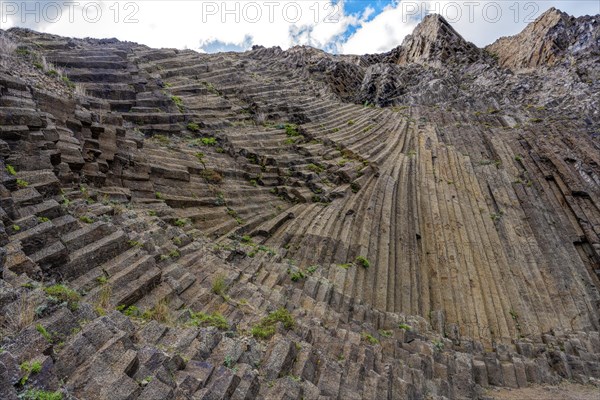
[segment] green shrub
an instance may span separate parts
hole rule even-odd
[[[284,127],[285,131],[287,136],[293,137],[300,136],[300,134],[298,130],[298,126],[294,124],[285,124]]]
[[[161,145],[166,146],[170,144],[171,143],[171,139],[167,136],[161,134],[157,134],[152,136],[152,139],[156,141]]]
[[[49,342],[53,341],[52,340],[52,335],[47,331],[43,325],[39,324],[36,325],[36,330]]]
[[[306,271],[309,275],[312,275],[317,270],[319,266],[317,265],[311,265],[313,266],[309,266]]]
[[[412,327],[404,323],[400,323],[398,327],[400,328],[398,329],[402,329],[404,330],[409,331],[413,328]]]
[[[204,166],[205,166],[205,154],[201,152],[197,152],[195,155],[199,162]]]
[[[393,331],[389,330],[379,330],[379,334],[384,337],[388,338],[392,336],[393,336]]]
[[[13,224],[12,227],[13,231],[17,232],[21,230],[21,227],[19,225]]]
[[[182,218],[175,220],[174,225],[178,227],[183,227],[187,225],[188,223],[189,222],[185,219],[180,219]]]
[[[441,351],[444,349],[444,343],[440,340],[433,340],[433,342],[432,342],[436,350]]]
[[[353,120],[349,120],[348,123],[349,127],[350,126],[354,125],[355,122]]]
[[[200,127],[197,123],[193,122],[191,122],[187,124],[186,128],[191,131],[194,132],[198,132],[200,131]]]
[[[46,294],[62,302],[67,302],[70,308],[76,308],[80,297],[79,293],[74,290],[69,288],[62,284],[57,284],[45,288],[44,290]]]
[[[307,166],[307,169],[317,174],[319,174],[323,172],[325,170],[320,166],[312,163]]]
[[[20,399],[25,400],[63,400],[63,394],[57,391],[53,392],[42,390],[34,389],[30,389],[19,396]]]
[[[212,137],[205,137],[200,139],[201,144],[205,146],[214,146],[218,143],[217,142],[216,138]]]
[[[241,237],[241,242],[247,244],[253,244],[252,237],[249,235],[245,235]]]
[[[20,366],[20,370],[24,372],[26,374],[21,378],[20,382],[19,380],[20,385],[25,385],[25,384],[29,378],[30,374],[36,374],[40,372],[41,372],[42,366],[40,362],[36,361],[32,363],[28,362],[23,362]]]
[[[267,339],[271,337],[275,332],[275,327],[278,322],[282,323],[283,327],[288,330],[294,328],[295,322],[288,310],[282,307],[277,310],[271,313],[266,317],[261,320],[257,325],[252,328],[251,333],[254,337],[262,339]]]
[[[74,89],[75,88],[75,84],[67,77],[69,76],[62,76],[62,80],[70,89]]]
[[[136,306],[132,305],[131,306],[119,305],[116,309],[121,312],[125,315],[131,317],[140,317],[142,314],[141,310]]]
[[[191,312],[189,324],[195,326],[212,326],[218,329],[223,330],[228,330],[230,326],[228,322],[225,317],[221,314],[217,312],[212,313],[208,314],[201,312],[195,313]]]
[[[16,182],[18,186],[18,187],[23,188],[27,187],[30,184],[26,181],[21,179],[17,179]]]
[[[8,164],[7,164],[5,168],[8,174],[15,176],[16,175],[16,171],[14,167],[12,165]]]
[[[365,332],[363,332],[362,335],[361,334],[363,340],[372,345],[376,345],[379,344],[379,340],[370,334]]]
[[[205,169],[200,172],[200,176],[204,179],[209,183],[217,184],[222,182],[223,178],[221,174],[216,171],[212,169]]]
[[[90,224],[94,222],[94,219],[91,217],[86,215],[79,217],[80,221],[81,221],[85,223]]]
[[[306,277],[306,276],[303,272],[299,270],[299,271],[292,273],[290,277],[293,282],[296,282]]]
[[[220,275],[216,275],[213,279],[212,286],[212,292],[215,294],[222,296],[225,294],[227,288],[226,285],[224,276],[219,274]]]
[[[38,222],[41,223],[49,222],[50,220],[49,218],[45,217],[38,217]]]
[[[184,111],[184,107],[182,98],[178,96],[171,96],[171,99],[173,102],[178,108],[180,112],[182,112]]]
[[[256,338],[261,339],[268,339],[275,334],[275,327],[273,326],[267,326],[257,325],[251,328],[251,335]]]
[[[370,267],[370,263],[367,258],[366,258],[363,256],[358,256],[355,261],[356,264],[361,266],[366,269],[367,269]]]

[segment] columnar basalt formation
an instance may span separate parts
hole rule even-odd
[[[0,63],[0,232],[1,398],[13,399],[42,389],[81,399],[281,399],[486,398],[487,387],[523,388],[531,384],[554,384],[564,379],[592,385],[600,380],[600,148],[598,16],[573,18],[552,9],[514,38],[504,38],[483,50],[467,42],[441,17],[429,16],[399,48],[383,55],[335,56],[303,46],[285,50],[256,47],[245,53],[199,54],[189,50],[157,49],[117,40],[69,39],[16,28],[1,34],[6,48]]]

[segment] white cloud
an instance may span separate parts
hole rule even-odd
[[[273,8],[271,0],[257,0],[135,1],[128,2],[79,0],[80,6],[74,9],[73,22],[68,21],[68,9],[62,1],[38,1],[42,23],[32,23],[30,14],[28,23],[20,22],[24,2],[0,2],[0,16],[3,29],[18,25],[65,36],[102,38],[109,37],[138,42],[153,47],[168,47],[213,50],[221,45],[229,49],[243,50],[255,44],[266,46],[279,46],[285,49],[298,44],[305,44],[335,52],[361,54],[387,51],[401,44],[406,35],[410,34],[422,16],[430,12],[440,11],[464,37],[480,46],[486,45],[501,36],[517,33],[525,27],[527,15],[535,11],[534,18],[552,5],[574,15],[600,13],[600,2],[555,0],[530,2],[479,1],[474,8],[473,21],[469,19],[468,10],[463,1],[392,0],[375,16],[375,0],[365,3],[365,8],[349,15],[342,0],[332,7],[331,0],[273,0],[278,5]],[[484,9],[488,10],[488,16],[493,16],[492,3],[502,5],[502,18],[496,22],[485,21]],[[43,23],[44,17],[54,17],[50,4],[62,5],[61,19],[57,22]],[[97,16],[92,3],[101,5],[101,19],[93,24],[82,17],[86,9],[88,20]],[[459,4],[462,13],[459,19],[451,4]],[[11,16],[6,7],[12,5],[17,7],[16,14]],[[124,23],[127,16],[137,19],[138,23]],[[519,8],[519,15],[515,23],[515,3]],[[323,22],[336,15],[336,22]],[[29,9],[35,6],[33,2],[28,2]],[[414,14],[415,6],[421,8]],[[538,5],[537,9],[532,8],[531,4]]]
[[[406,9],[400,1],[387,6],[376,16],[372,20],[362,23],[355,33],[350,36],[346,42],[342,45],[343,53],[353,54],[378,53],[388,51],[400,45],[405,36],[411,33],[417,24],[406,12]]]

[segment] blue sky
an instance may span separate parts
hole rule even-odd
[[[254,45],[279,46],[285,49],[295,45],[310,45],[333,53],[360,54],[388,51],[399,45],[425,15],[436,12],[442,14],[468,40],[479,46],[485,46],[500,37],[517,33],[536,17],[553,6],[575,16],[600,14],[600,0],[489,1],[411,0],[174,0],[167,1],[153,0],[99,0],[93,1],[79,0],[79,6],[70,8],[61,0],[28,1],[25,11],[21,1],[4,1],[0,2],[0,28],[6,29],[12,26],[26,26],[33,29],[66,36],[79,37],[115,37],[157,47],[189,48],[202,52],[231,51],[244,51]]]

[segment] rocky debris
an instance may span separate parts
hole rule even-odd
[[[17,28],[6,33],[25,51],[8,54],[0,72],[0,321],[0,394],[9,400],[43,391],[67,398],[114,399],[272,399],[487,398],[486,389],[554,385],[566,379],[593,386],[600,377],[600,290],[600,189],[597,80],[590,39],[581,33],[594,24],[590,18],[574,19],[552,11],[540,19],[560,15],[553,28],[529,27],[521,34],[577,38],[579,65],[563,65],[550,49],[525,72],[513,73],[499,51],[497,60],[464,40],[441,17],[429,16],[401,46],[386,55],[334,56],[306,47],[208,55],[168,49],[157,50],[116,40],[68,39]]]

